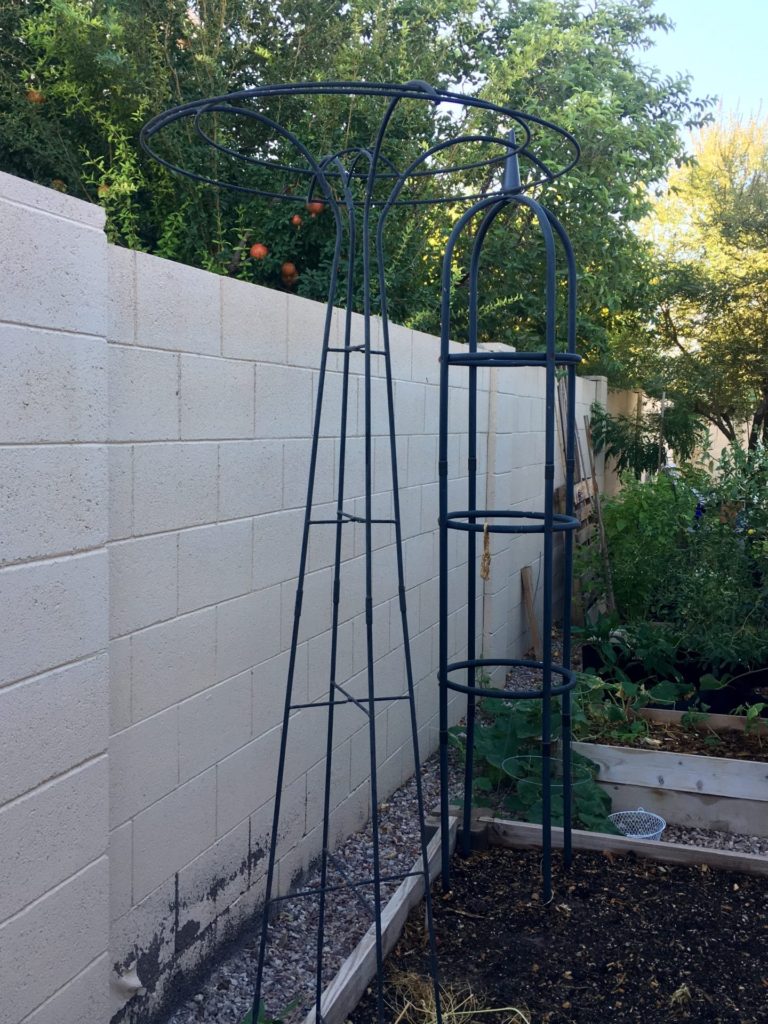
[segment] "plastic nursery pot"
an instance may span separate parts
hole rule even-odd
[[[768,703],[768,666],[763,666],[733,677],[725,688],[729,693],[732,708],[742,704],[749,704],[763,702]],[[761,713],[761,717],[768,717],[768,705]]]
[[[544,788],[544,758],[540,755],[517,755],[504,760],[500,767],[513,781],[515,793],[521,804],[526,808],[533,808],[541,801]],[[562,819],[564,809],[563,797],[564,791],[564,776],[562,758],[556,754],[548,758],[548,769],[552,819]],[[593,782],[593,775],[588,765],[577,762],[571,763],[571,787],[572,793]]]

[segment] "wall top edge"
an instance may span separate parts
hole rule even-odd
[[[107,214],[100,206],[59,192],[54,189],[0,171],[0,199],[15,203],[103,231]]]

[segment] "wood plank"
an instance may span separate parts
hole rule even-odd
[[[576,742],[572,748],[598,764],[600,781],[634,785],[639,785],[719,796],[768,801],[768,763],[756,762],[600,744]]]
[[[613,811],[632,810],[640,807],[659,814],[670,824],[688,827],[698,827],[754,836],[768,836],[768,807],[765,801],[743,799],[649,787],[602,782],[600,786],[611,798]]]
[[[592,480],[588,478],[574,481],[573,488],[573,506],[576,508],[583,503],[590,502],[594,492],[594,486]],[[555,502],[559,502],[563,510],[565,506],[565,484],[561,484],[555,489],[554,494]]]
[[[543,657],[542,642],[536,615],[532,574],[530,566],[526,566],[521,569],[521,581],[525,608],[536,660],[541,661]]]
[[[321,1002],[321,1016],[325,1024],[343,1024],[359,1002],[376,973],[376,945],[374,924],[369,929],[343,964],[323,994]],[[411,909],[419,903],[424,893],[424,875],[404,879],[383,910],[381,921],[383,955],[387,956],[398,940]],[[441,862],[440,833],[439,828],[427,846],[427,856],[430,882],[438,876]],[[449,841],[451,854],[455,847],[457,831],[457,819],[451,818],[449,822]],[[315,1024],[315,1006],[304,1018],[303,1024]],[[414,863],[411,871],[421,871],[422,864],[420,856]]]
[[[768,876],[768,857],[650,840],[638,840],[620,836],[589,832],[573,829],[572,834],[573,849],[601,852],[628,853],[665,863],[692,865],[704,864],[719,869]],[[510,848],[533,849],[541,847],[541,825],[490,818],[481,819],[488,827],[488,838],[492,844]],[[563,848],[563,828],[552,827],[552,847]]]
[[[588,523],[575,531],[575,536],[576,544],[583,545],[591,541],[596,534],[596,527],[594,523],[588,522]]]
[[[747,724],[747,716],[708,713],[705,719],[690,726],[686,726],[705,732],[712,730],[716,732],[731,731],[745,731]],[[642,708],[639,714],[648,720],[664,724],[680,725],[685,712],[666,709],[648,708]],[[749,727],[757,734],[763,736],[768,735],[768,720],[761,719]]]
[[[593,485],[593,497],[601,552],[605,574],[606,601],[609,612],[615,611],[615,600],[613,590],[612,577],[607,542],[602,514],[601,500],[597,480],[595,457],[589,416],[585,416],[584,419],[587,443],[587,447],[591,477]]]

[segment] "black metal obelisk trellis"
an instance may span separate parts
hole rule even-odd
[[[572,290],[572,259],[563,230],[535,201],[523,197],[517,175],[518,155],[529,157],[530,185],[548,182],[574,164],[579,150],[570,134],[540,119],[479,99],[413,82],[404,85],[326,82],[265,86],[182,105],[157,116],[142,129],[142,146],[166,167],[196,181],[232,190],[241,197],[255,196],[288,203],[322,202],[334,217],[335,244],[329,269],[326,314],[318,355],[319,370],[279,756],[253,1008],[254,1023],[260,1017],[271,913],[287,900],[313,900],[316,910],[314,1021],[323,1021],[326,950],[324,925],[334,897],[370,890],[376,960],[378,1020],[385,1019],[383,992],[382,886],[415,875],[424,878],[426,917],[437,1023],[441,1020],[435,939],[430,896],[414,682],[409,636],[395,428],[396,423],[385,271],[385,228],[394,210],[440,203],[450,210],[471,206],[456,224],[448,245],[443,288],[440,463],[441,580],[440,723],[444,767],[447,687],[467,691],[470,736],[473,723],[475,668],[488,663],[475,658],[473,618],[468,661],[449,666],[445,639],[447,528],[467,528],[471,566],[481,518],[507,515],[475,509],[475,414],[477,365],[533,364],[547,366],[547,474],[551,469],[555,366],[568,364],[571,407],[573,395],[574,296],[569,297],[569,356],[555,355],[552,231],[566,244]],[[502,206],[525,203],[537,215],[548,244],[547,352],[535,356],[486,359],[477,346],[477,287],[482,239]],[[275,894],[275,875],[289,732],[297,713],[317,715],[317,728],[325,730],[322,838],[316,877],[297,891]],[[448,514],[445,487],[448,369],[463,361],[448,353],[452,255],[461,232],[479,211],[484,215],[472,253],[469,345],[463,359],[470,373],[470,445],[469,512]],[[382,869],[376,712],[393,701],[407,701],[416,781],[421,857],[416,872],[388,873]],[[360,878],[338,875],[330,844],[335,723],[342,710],[359,715],[369,738],[371,828],[371,874]],[[294,691],[311,536],[333,537],[332,581],[328,593],[328,671],[323,699],[307,701]],[[402,687],[379,693],[374,638],[376,599],[374,557],[378,530],[393,530],[402,658]],[[365,637],[365,671],[352,678],[342,674],[342,605],[349,582],[345,574],[345,532],[357,528],[363,531],[364,585],[361,612]],[[317,509],[318,453],[329,366],[341,362],[333,515]],[[440,141],[422,144],[399,167],[387,152],[388,133],[408,104],[423,109],[426,103],[453,113],[440,119]],[[391,514],[374,514],[373,382],[375,358],[383,360],[385,419],[389,443]],[[353,376],[359,376],[363,453],[362,505],[348,487],[349,440],[356,396]],[[323,155],[313,154],[299,136],[297,121],[314,137],[321,104],[336,104],[343,123]],[[544,531],[547,582],[552,577],[552,533],[569,526],[572,517],[553,514],[551,477],[547,475],[547,508],[535,526],[491,526],[493,530]],[[549,132],[561,146],[558,172],[552,170],[530,147],[534,129]],[[567,691],[571,677],[567,669],[551,666],[549,639],[544,666],[546,696]],[[364,112],[362,123],[375,124],[373,135],[360,144],[348,142],[358,108]],[[363,316],[362,340],[355,334],[351,310],[358,308]],[[467,686],[452,683],[448,674],[466,669]],[[443,779],[443,836],[447,837],[447,791]],[[573,465],[573,424],[568,434],[569,481]],[[334,305],[345,307],[338,338]],[[563,674],[565,686],[551,687],[552,672]],[[381,317],[380,342],[375,341],[374,314]],[[545,698],[544,753],[548,742],[547,702]],[[470,613],[474,616],[474,583],[470,583]],[[400,151],[408,134],[399,126]],[[380,103],[380,114],[371,119],[373,103]],[[570,572],[570,539],[565,554]]]
[[[526,158],[541,170],[550,171],[528,149],[529,137],[505,159],[501,194],[479,199],[457,220],[449,239],[443,262],[442,288],[439,453],[439,678],[440,694],[441,822],[444,836],[449,817],[448,758],[449,692],[466,694],[466,749],[461,850],[464,855],[470,853],[477,698],[506,700],[537,699],[542,701],[541,772],[543,899],[551,900],[552,794],[552,698],[561,698],[563,819],[565,864],[569,864],[572,856],[571,693],[577,679],[571,668],[571,607],[574,529],[580,524],[573,514],[575,439],[575,367],[580,358],[576,352],[576,274],[573,250],[564,228],[551,212],[527,194],[520,173],[520,158]],[[533,511],[477,508],[477,373],[482,366],[511,372],[520,367],[538,367],[544,369],[545,427],[545,457],[542,482],[544,509]],[[478,349],[478,321],[481,259],[487,235],[498,215],[511,207],[526,208],[538,225],[545,252],[545,299],[544,348],[539,351],[494,351]],[[477,578],[476,543],[477,534],[539,534],[543,543],[543,630],[542,660],[477,656],[476,617]],[[468,436],[467,507],[461,510],[448,510],[449,379],[451,367],[468,367],[467,432]],[[466,658],[449,663],[449,530],[466,532],[467,596]],[[471,243],[467,345],[462,351],[450,350],[454,252],[463,233],[479,220]],[[565,511],[554,512],[556,404],[556,375],[559,366],[567,373],[567,396],[565,456]],[[540,670],[542,682],[540,689],[512,689],[477,685],[479,671],[508,670],[517,666]],[[555,584],[554,536],[561,531],[565,539],[562,572],[562,664],[554,663],[552,639]],[[565,350],[556,348],[557,277],[556,239],[564,253],[567,301]],[[450,869],[447,842],[442,843],[442,885],[449,889]],[[549,171],[549,180],[559,175]]]

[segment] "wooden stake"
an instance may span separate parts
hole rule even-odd
[[[605,574],[606,588],[606,603],[608,611],[613,613],[616,609],[608,550],[602,515],[601,501],[597,479],[591,428],[589,417],[585,415],[584,419],[589,460],[593,486],[593,500],[596,513],[601,551]]]
[[[531,568],[526,566],[521,569],[521,578],[524,603],[536,660],[541,661],[543,656],[542,644],[535,612],[534,593]]]

